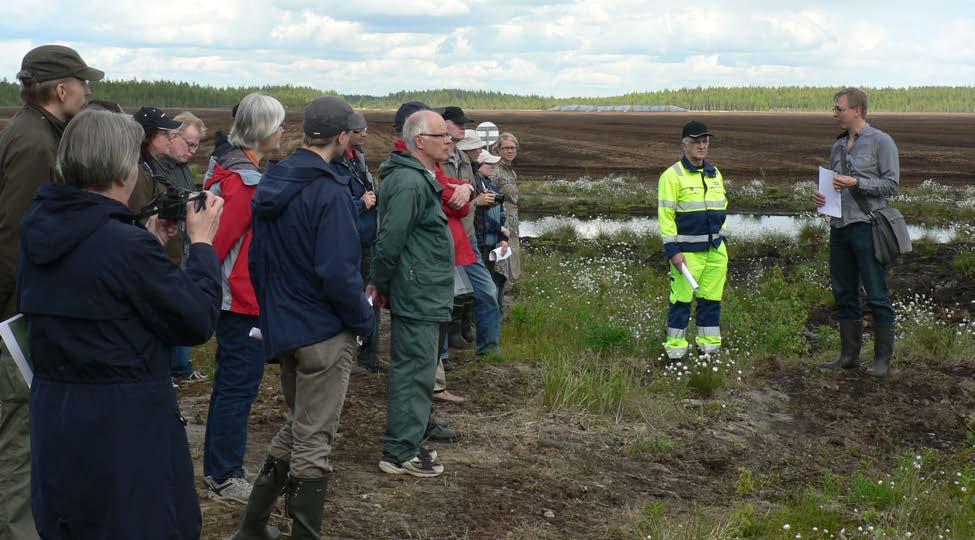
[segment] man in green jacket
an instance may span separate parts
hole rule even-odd
[[[380,167],[381,186],[378,195],[378,204],[381,220],[372,263],[370,283],[366,293],[381,307],[387,305],[391,312],[391,341],[392,357],[388,375],[387,422],[380,470],[390,474],[407,474],[419,477],[436,477],[443,473],[437,454],[420,447],[430,415],[434,377],[437,364],[439,325],[450,320],[453,297],[453,243],[441,205],[441,188],[433,172],[437,163],[447,159],[450,143],[450,136],[440,115],[432,111],[418,111],[408,118],[403,126],[403,138],[408,152],[394,151]]]
[[[68,120],[83,109],[90,91],[87,82],[102,80],[104,72],[88,67],[75,50],[63,46],[45,45],[29,51],[23,59],[21,69],[17,76],[22,86],[21,95],[24,105],[0,136],[0,322],[16,314],[15,277],[21,219],[40,186],[53,180],[53,169],[61,136]],[[0,538],[37,539],[30,506],[30,455],[27,399],[28,389],[15,364],[4,346],[0,345],[0,494]]]

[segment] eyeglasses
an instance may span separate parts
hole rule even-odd
[[[177,136],[184,141],[190,151],[195,151],[199,149],[200,145],[199,143],[191,143],[180,133],[176,133],[176,137]]]
[[[353,133],[358,134],[367,133],[367,129],[369,128],[364,128],[360,130],[353,130],[352,129]]]
[[[711,139],[707,136],[698,138],[688,137],[688,144],[709,145]]]
[[[450,134],[445,132],[446,133],[437,134],[421,133],[417,135],[435,138],[439,138],[446,141],[447,140],[451,140],[451,137],[452,138]]]
[[[517,148],[517,146],[502,146],[501,145],[500,150],[516,150]]]
[[[845,107],[835,106],[832,108],[832,112],[839,114],[847,110],[853,109],[856,107]]]

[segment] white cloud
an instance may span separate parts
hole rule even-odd
[[[58,42],[74,45],[88,62],[114,78],[173,79],[220,85],[302,83],[349,93],[383,93],[403,89],[455,87],[560,95],[603,95],[679,86],[867,83],[877,85],[973,84],[975,69],[975,22],[964,1],[932,3],[919,18],[913,6],[901,8],[878,0],[864,2],[850,15],[848,2],[835,1],[779,3],[763,0],[661,4],[639,0],[535,0],[419,0],[410,2],[374,0],[341,3],[306,0],[229,0],[207,3],[196,0],[169,0],[163,4],[92,0],[84,4],[62,2],[30,3],[25,0],[6,0],[0,14],[0,74],[12,79],[26,50],[43,43]]]

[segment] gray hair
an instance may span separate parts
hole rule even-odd
[[[173,117],[173,120],[181,123],[182,124],[177,131],[181,133],[191,126],[195,126],[199,131],[201,138],[206,136],[206,128],[203,121],[191,112],[185,111]]]
[[[415,137],[428,131],[428,119],[432,116],[425,114],[418,114],[431,111],[427,110],[421,110],[415,112],[408,117],[403,126],[403,140],[412,154],[417,152]]]
[[[63,133],[58,150],[55,171],[60,182],[80,189],[101,192],[110,189],[115,181],[127,179],[138,166],[140,147],[144,134],[143,128],[130,116],[97,109],[85,109],[71,120]]]
[[[247,148],[257,147],[259,143],[272,136],[283,122],[285,118],[285,111],[283,105],[275,98],[259,93],[253,93],[244,97],[240,102],[229,136],[229,142],[235,146]]]

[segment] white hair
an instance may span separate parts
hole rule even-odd
[[[406,119],[403,128],[403,139],[411,153],[416,153],[417,149],[415,140],[416,136],[429,131],[429,119],[434,117],[428,114],[419,114],[430,111],[426,110],[422,110],[415,112]]]
[[[254,148],[274,134],[285,119],[285,111],[283,105],[275,98],[259,93],[253,93],[244,97],[240,102],[235,119],[229,135],[229,142],[235,146],[247,148]]]

